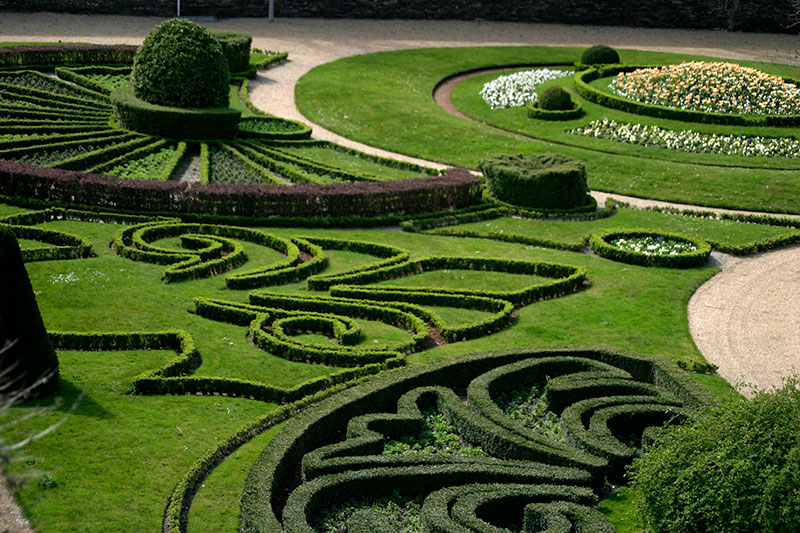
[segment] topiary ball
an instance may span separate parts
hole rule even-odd
[[[570,110],[575,107],[568,92],[561,87],[551,87],[542,92],[538,99],[538,104],[541,109],[559,111]]]
[[[609,64],[620,63],[620,58],[618,52],[609,46],[603,45],[595,45],[585,50],[581,57],[581,63],[588,65],[601,64]]]
[[[479,164],[479,168],[485,177],[490,194],[499,200],[520,206],[553,210],[575,209],[586,205],[588,190],[584,165],[577,160],[558,154],[537,154],[525,156],[521,154],[495,156],[482,160]]]
[[[207,30],[189,21],[174,19],[165,22],[153,29],[135,55],[131,78],[135,96],[148,103],[165,106],[199,108],[228,107],[229,89],[229,70],[221,45]]]

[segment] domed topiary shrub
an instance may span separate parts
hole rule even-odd
[[[570,110],[575,107],[568,92],[561,87],[551,87],[542,92],[538,99],[539,107],[545,110]]]
[[[229,74],[228,65],[220,44],[209,32],[197,24],[182,19],[174,19],[162,23],[151,31],[136,54],[131,75],[133,90],[136,97],[150,104],[175,107],[207,108],[228,106],[229,84]]]
[[[581,57],[581,63],[589,65],[602,64],[609,64],[620,63],[620,58],[618,52],[609,46],[603,45],[595,45],[585,50]]]
[[[520,206],[547,209],[572,209],[581,207],[587,204],[587,186],[584,165],[577,160],[558,154],[536,154],[527,156],[521,155],[499,155],[482,160],[479,164],[479,168],[485,177],[489,191],[497,199]]]

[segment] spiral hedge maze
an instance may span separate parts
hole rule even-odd
[[[241,529],[247,531],[315,532],[326,510],[350,500],[360,502],[347,524],[354,531],[393,530],[380,510],[369,504],[398,492],[406,497],[424,494],[421,516],[424,531],[497,531],[513,525],[521,531],[614,531],[613,527],[592,507],[606,479],[617,480],[636,453],[636,444],[666,423],[680,419],[683,406],[709,401],[707,393],[673,365],[633,355],[604,349],[577,348],[566,350],[524,350],[477,354],[420,368],[410,368],[388,374],[330,398],[291,420],[260,456],[246,482],[242,504]],[[446,453],[385,455],[384,450],[388,442],[423,432],[423,414],[427,409],[442,413],[462,438],[483,451],[479,457],[450,456]],[[497,400],[505,392],[539,386],[551,410],[559,415],[564,429],[563,441],[553,439],[508,417]],[[331,442],[330,434],[341,435]]]

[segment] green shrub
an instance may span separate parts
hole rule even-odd
[[[773,392],[758,392],[752,400],[713,406],[701,410],[684,425],[675,427],[659,435],[655,442],[635,464],[633,483],[642,520],[649,531],[714,532],[750,532],[759,531],[788,532],[800,530],[800,388],[794,379]]]
[[[214,108],[178,108],[146,102],[135,95],[131,86],[112,91],[110,96],[115,118],[120,127],[141,133],[176,139],[222,139],[235,137],[240,116],[240,111],[223,106]]]
[[[22,257],[18,243],[13,233],[8,229],[0,228],[0,290],[0,297],[4,302],[0,316],[0,346],[6,343],[13,342],[0,356],[0,389],[16,400],[49,394],[59,389],[59,373],[57,356],[49,340]],[[23,397],[16,397],[13,393],[19,390]]]
[[[600,64],[609,64],[620,63],[620,58],[618,52],[612,48],[606,45],[595,45],[585,50],[581,57],[581,63],[589,65]]]
[[[574,105],[568,92],[561,87],[551,87],[543,91],[538,100],[540,108],[546,110],[564,111],[573,109]]]
[[[229,94],[229,72],[222,46],[209,32],[200,26],[186,20],[174,19],[162,23],[151,31],[135,56],[131,77],[135,96],[148,103],[164,106],[202,108],[227,107]]]
[[[250,48],[252,41],[252,36],[245,33],[226,30],[207,30],[220,44],[224,55],[227,61],[229,72],[236,73],[247,70],[249,65],[250,55]]]
[[[485,178],[491,195],[503,201],[527,207],[555,209],[569,209],[581,206],[586,203],[588,190],[586,180],[585,166],[578,161],[559,154],[535,154],[527,156],[521,155],[499,155],[482,160],[478,165]]]

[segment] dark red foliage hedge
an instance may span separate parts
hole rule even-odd
[[[134,55],[138,47],[131,45],[68,45],[43,45],[0,47],[0,67],[18,67],[23,68],[27,67],[48,66],[98,64],[109,65],[132,64]]]
[[[98,207],[115,210],[247,216],[317,217],[371,217],[389,214],[413,214],[457,209],[481,202],[481,181],[464,169],[452,168],[445,175],[390,182],[372,182],[340,183],[328,185],[304,184],[293,186],[224,184],[200,185],[196,183],[124,179],[57,169],[49,169],[16,162],[0,161],[0,195],[41,200],[55,203]]]

